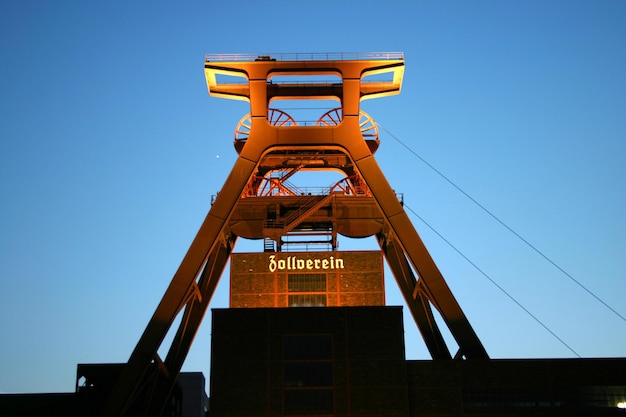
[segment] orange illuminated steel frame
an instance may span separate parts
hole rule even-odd
[[[238,237],[262,239],[273,242],[266,250],[280,250],[285,236],[323,223],[330,232],[332,246],[336,248],[336,233],[352,237],[375,236],[433,359],[472,358],[488,358],[486,351],[465,316],[373,156],[379,144],[375,122],[359,108],[362,100],[400,94],[405,59],[401,53],[338,54],[208,55],[205,61],[205,73],[210,96],[249,101],[251,113],[244,117],[236,129],[235,142],[238,158],[132,354],[101,415],[117,416],[136,406],[136,399],[149,397],[144,406],[147,415],[158,415],[172,388]],[[322,195],[303,195],[292,190],[286,185],[285,178],[302,169],[334,170],[344,173],[345,181]],[[302,123],[271,105],[280,100],[336,100],[340,105],[313,122]],[[452,355],[435,321],[431,305],[439,312],[459,347]],[[182,313],[179,326],[165,359],[156,354],[178,314]],[[277,197],[285,203],[275,210]],[[332,77],[329,82],[324,81],[323,76]]]

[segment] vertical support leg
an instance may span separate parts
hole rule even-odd
[[[354,161],[360,174],[370,189],[391,232],[398,242],[402,251],[421,279],[426,293],[442,316],[460,348],[460,353],[468,359],[475,358],[488,358],[488,354],[477,336],[422,241],[373,156],[370,154]],[[363,153],[362,149],[357,147],[355,154]]]
[[[197,296],[192,299],[185,309],[178,329],[164,362],[166,374],[160,378],[151,400],[147,404],[145,417],[161,415],[175,385],[178,375],[205,314],[213,294],[225,267],[235,243],[236,236],[231,239],[222,241],[212,251],[197,284]]]
[[[198,232],[153,315],[112,390],[101,412],[102,417],[121,417],[136,397],[138,389],[145,380],[147,372],[159,361],[157,352],[179,312],[188,304],[190,294],[194,292],[197,285],[196,280],[211,254],[220,245],[219,241],[228,241],[230,234],[225,232],[227,220],[254,171],[257,162],[240,157],[237,161]],[[208,287],[212,293],[205,294],[209,300],[218,281]]]
[[[385,257],[402,293],[427,347],[433,359],[451,359],[452,357],[443,337],[435,320],[428,300],[420,289],[417,281],[404,254],[394,242],[392,237],[377,236],[379,244],[385,255]]]

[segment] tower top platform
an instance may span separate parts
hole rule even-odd
[[[265,117],[267,104],[274,99],[336,99],[341,102],[345,114],[358,114],[358,105],[361,100],[393,95],[400,92],[404,69],[404,55],[400,52],[370,52],[348,53],[331,52],[327,53],[283,53],[258,55],[254,54],[209,54],[205,56],[204,70],[210,96],[248,101],[252,104],[252,116]]]
[[[404,60],[404,54],[401,52],[331,52],[309,53],[270,53],[250,54],[246,53],[242,54],[205,54],[205,62],[247,62],[270,61],[289,61],[293,62],[304,61],[339,61],[354,60],[358,61],[365,60]]]

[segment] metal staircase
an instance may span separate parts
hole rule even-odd
[[[334,197],[333,192],[326,195],[320,195],[306,196],[298,201],[298,209],[291,212],[285,218],[273,220],[267,220],[264,226],[264,235],[268,238],[280,243],[281,237],[286,235],[298,227],[303,222],[309,218],[319,209],[330,202]]]

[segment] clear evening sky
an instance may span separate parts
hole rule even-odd
[[[403,194],[410,216],[491,358],[626,357],[626,265],[626,1],[527,0],[461,1],[149,1],[67,1],[0,0],[0,392],[72,392],[77,363],[125,362],[139,338],[235,160],[233,133],[238,120],[250,110],[246,103],[208,97],[203,71],[204,53],[341,52],[396,51],[405,53],[406,68],[401,95],[363,102],[363,108],[381,125],[381,145],[375,157],[393,188]],[[209,311],[182,370],[209,373],[211,328]],[[420,156],[614,310],[609,309],[472,202],[423,162]],[[407,359],[424,359],[430,357],[408,314],[405,319]],[[210,307],[227,307],[228,270]],[[387,273],[387,304],[403,304],[391,275]],[[375,242],[341,239],[339,249],[376,248]],[[262,242],[239,242],[236,251],[262,251]],[[498,288],[493,281],[531,313],[532,317]]]

